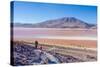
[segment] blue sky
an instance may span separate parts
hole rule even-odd
[[[18,1],[14,1],[14,7],[13,5],[14,9],[13,11],[14,13],[13,15],[14,19],[14,23],[38,23],[44,21],[58,18],[67,17],[75,17],[88,23],[96,24],[97,20],[96,22],[97,16],[97,7],[95,6],[88,6],[76,5],[60,4],[55,4],[45,3],[29,2]]]

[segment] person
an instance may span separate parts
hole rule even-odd
[[[35,41],[35,47],[37,50],[38,46],[38,41]]]

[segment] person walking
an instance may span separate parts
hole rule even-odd
[[[38,46],[38,41],[35,41],[35,47],[37,50]]]

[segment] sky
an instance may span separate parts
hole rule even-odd
[[[42,22],[48,20],[60,18],[65,17],[74,17],[79,19],[88,23],[95,24],[96,24],[97,20],[97,8],[96,6],[92,6],[84,5],[85,6],[81,5],[77,5],[65,4],[59,4],[47,3],[31,2],[15,1],[12,3],[15,4],[10,6],[13,6],[13,9],[11,13],[13,13],[13,22],[16,23],[33,23],[31,24]]]

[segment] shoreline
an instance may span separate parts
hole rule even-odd
[[[91,48],[96,49],[97,47],[97,40],[73,40],[59,39],[46,39],[40,38],[36,38],[32,39],[34,38],[30,39],[26,38],[27,39],[23,38],[15,38],[14,41],[23,41],[32,43],[37,40],[40,44],[45,44],[55,46],[69,47],[71,47],[69,46],[74,47],[85,48],[89,48],[90,49]]]
[[[32,29],[41,30],[39,29],[43,30],[41,29],[46,30],[84,30],[89,31],[87,30],[92,30],[96,31],[98,29],[91,29],[79,28],[38,28],[26,27],[13,27],[13,29]]]

